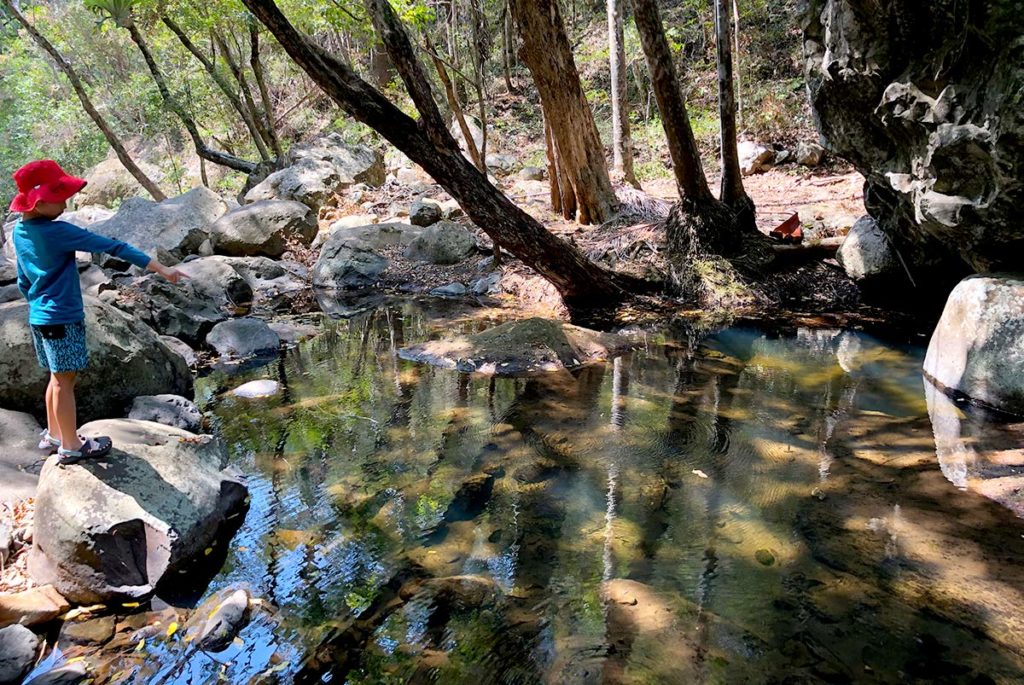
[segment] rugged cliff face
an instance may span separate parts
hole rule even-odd
[[[808,0],[804,16],[804,51],[809,94],[825,144],[834,153],[851,161],[866,178],[866,204],[912,271],[942,273],[1024,269],[1024,7],[1019,0]]]

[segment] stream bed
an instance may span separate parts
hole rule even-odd
[[[145,657],[120,656],[120,682],[525,683],[1016,683],[1024,681],[1024,525],[1011,510],[952,482],[940,461],[920,370],[925,340],[882,342],[860,333],[842,330],[729,328],[703,337],[646,332],[637,350],[604,364],[522,380],[471,376],[406,362],[396,355],[401,346],[494,324],[398,301],[325,326],[327,331],[264,366],[237,373],[215,372],[197,382],[197,401],[211,413],[251,491],[251,508],[207,594],[241,584],[265,604],[235,642],[219,655],[190,650],[173,636],[146,646]],[[273,399],[243,400],[225,392],[245,381],[277,379],[284,391]]]

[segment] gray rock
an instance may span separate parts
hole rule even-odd
[[[196,252],[203,241],[208,238],[208,232],[213,223],[228,211],[228,205],[216,194],[204,187],[198,187],[180,196],[157,203],[141,198],[131,198],[125,201],[111,219],[90,226],[90,230],[99,234],[127,242],[152,256],[157,256],[158,251],[164,251],[178,260]],[[105,255],[100,262],[102,266],[118,266],[118,260]]]
[[[88,661],[83,660],[70,663],[57,667],[49,669],[27,681],[24,685],[78,685],[93,680]]]
[[[383,157],[377,152],[364,145],[349,145],[335,132],[308,144],[295,146],[289,153],[290,166],[270,174],[261,182],[245,194],[245,201],[249,203],[264,200],[293,200],[308,205],[315,213],[333,195],[356,183],[379,185],[384,181]]]
[[[448,221],[441,221],[427,228],[411,242],[405,254],[408,259],[436,264],[455,264],[465,259],[474,252],[476,245],[475,239],[470,231],[458,224]]]
[[[127,418],[154,422],[178,428],[194,433],[200,432],[203,418],[202,413],[194,403],[183,397],[175,395],[163,394],[164,395],[141,396],[134,399]]]
[[[932,336],[924,364],[924,371],[941,389],[966,396],[977,403],[1008,413],[1024,416],[1024,274],[992,274],[973,276],[960,282],[949,296],[945,308]]]
[[[10,284],[12,285],[0,286],[0,304],[22,300],[24,299],[19,289],[16,284]]]
[[[249,622],[250,612],[249,608],[250,596],[247,590],[229,588],[218,593],[206,601],[193,612],[186,627],[186,638],[193,641],[206,652],[220,652],[227,648]]]
[[[594,331],[550,319],[532,318],[504,324],[473,335],[428,342],[400,349],[399,354],[402,358],[464,372],[476,372],[501,376],[513,376],[551,370],[576,368],[588,362],[605,361],[631,348],[633,343],[622,336]]]
[[[962,13],[955,0],[910,4],[887,0],[812,0],[804,5],[804,52],[808,92],[822,138],[830,152],[849,161],[865,176],[865,204],[911,267],[931,267],[940,275],[963,270],[964,264],[979,272],[1019,269],[1024,257],[1024,225],[1020,220],[1020,209],[1024,204],[1024,145],[1024,124],[1018,95],[1024,76],[1024,64],[1017,40],[1024,32],[1024,18],[1018,0],[993,0],[983,12]],[[980,49],[964,49],[964,36],[974,36]],[[924,41],[928,50],[916,50]]]
[[[88,171],[85,176],[88,183],[76,196],[76,201],[82,205],[95,205],[110,207],[123,200],[146,193],[140,184],[124,167],[116,157],[111,156]],[[142,170],[152,179],[159,181],[161,174],[157,168],[136,159]]]
[[[488,154],[485,159],[485,163],[488,169],[497,173],[506,174],[512,171],[515,167],[517,163],[516,159],[510,155],[502,154]]]
[[[291,298],[308,289],[309,285],[302,273],[302,269],[295,269],[291,263],[275,261],[265,257],[237,257],[215,256],[209,260],[229,266],[243,279],[252,291],[252,301],[261,304],[284,297]]]
[[[281,389],[280,385],[277,381],[264,379],[265,380],[256,380],[248,382],[232,390],[231,394],[237,397],[252,399],[268,397],[278,394]]]
[[[475,295],[479,295],[492,294],[500,292],[501,273],[496,271],[488,275],[480,278],[471,284],[470,289]]]
[[[10,513],[0,507],[0,567],[6,564],[11,555],[14,543],[14,523]]]
[[[11,503],[18,500],[33,496],[38,478],[32,466],[46,454],[36,448],[42,428],[30,414],[0,409],[0,503]]]
[[[465,296],[469,291],[463,283],[451,283],[446,285],[435,288],[430,291],[430,294],[434,296],[445,297],[458,297]]]
[[[51,461],[43,468],[35,505],[35,541],[29,556],[29,570],[34,580],[49,583],[72,602],[88,604],[150,595],[165,576],[174,577],[207,558],[213,549],[240,525],[247,506],[247,487],[235,476],[222,470],[227,458],[223,444],[211,436],[200,436],[161,424],[127,419],[91,422],[80,429],[85,436],[109,435],[115,447],[105,459],[61,468]]]
[[[464,211],[455,199],[449,199],[440,203],[442,214],[444,219],[451,220],[459,218],[466,215]]]
[[[92,225],[111,218],[116,212],[104,206],[94,205],[83,205],[72,211],[64,212],[59,218],[59,220],[68,222],[80,227],[86,228]]]
[[[314,239],[310,246],[314,249],[320,249],[326,241],[335,231],[367,226],[379,223],[379,218],[373,214],[360,214],[344,216],[330,224],[325,230],[321,230]]]
[[[245,257],[259,255],[278,258],[285,252],[290,240],[307,246],[317,234],[317,216],[306,204],[290,201],[265,200],[250,204],[225,214],[212,225],[210,231],[214,251],[219,254]]]
[[[386,222],[355,226],[332,227],[331,236],[335,238],[336,242],[348,243],[376,251],[393,246],[407,246],[418,236],[423,232],[423,228],[400,222]]]
[[[480,125],[479,120],[472,116],[464,114],[464,118],[475,146],[478,151],[483,145],[483,131]],[[449,130],[464,153],[468,153],[468,149],[466,144],[466,140],[463,134],[462,129],[458,121],[453,117]]]
[[[312,281],[315,287],[340,289],[365,287],[375,284],[379,276],[388,267],[388,260],[375,252],[370,244],[351,237],[340,231],[331,236],[325,244],[313,268]],[[388,223],[373,227],[380,233],[380,226],[388,226]]]
[[[543,181],[545,172],[541,167],[527,166],[520,170],[518,177],[523,180],[532,181]]]
[[[436,223],[442,219],[442,210],[439,204],[433,200],[423,199],[417,199],[411,206],[409,210],[409,219],[410,223],[417,226],[426,227]]]
[[[775,154],[773,150],[762,145],[749,141],[742,141],[738,143],[738,153],[742,175],[752,175],[766,171],[772,167]]]
[[[16,262],[11,261],[4,257],[0,256],[0,285],[4,285],[15,284],[17,280],[17,266]]]
[[[801,142],[796,145],[794,153],[796,163],[808,167],[815,167],[821,164],[823,160],[825,152],[824,148],[819,144],[812,142]]]
[[[280,338],[263,320],[247,317],[222,322],[213,327],[206,339],[207,344],[214,348],[221,356],[238,359],[267,354],[276,352],[280,345]]]
[[[294,344],[315,336],[322,332],[320,328],[314,325],[295,321],[273,321],[267,325],[277,334],[281,341],[287,344]]]
[[[184,360],[164,345],[153,331],[142,322],[114,308],[87,297],[85,302],[87,341],[90,354],[90,366],[80,375],[77,386],[79,419],[86,421],[99,417],[120,415],[135,396],[165,393],[188,395],[192,389],[192,376]],[[43,415],[43,400],[49,375],[37,365],[30,330],[27,325],[27,303],[17,302],[0,305],[0,349],[5,350],[0,357],[0,396],[7,408]]]
[[[875,220],[868,215],[857,220],[837,251],[836,258],[849,277],[857,281],[887,277],[897,272],[899,268],[899,263],[886,235],[882,232]]]
[[[170,350],[182,357],[189,367],[196,367],[198,360],[196,353],[188,344],[181,340],[172,336],[162,335],[158,337]]]
[[[0,629],[0,685],[17,685],[32,668],[35,663],[39,651],[40,639],[26,627],[19,625],[14,625]]]

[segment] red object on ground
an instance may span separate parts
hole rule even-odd
[[[803,239],[802,228],[798,213],[795,213],[774,229],[769,232],[769,236],[784,243],[790,243],[797,244],[801,243]]]
[[[29,163],[17,170],[13,175],[18,191],[10,206],[10,211],[22,213],[34,210],[38,202],[64,202],[84,187],[87,182],[83,179],[69,175],[53,160],[38,160]]]

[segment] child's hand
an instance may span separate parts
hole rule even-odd
[[[173,268],[165,267],[163,267],[157,272],[166,280],[173,284],[178,284],[180,281],[190,279],[188,275],[181,271]]]

